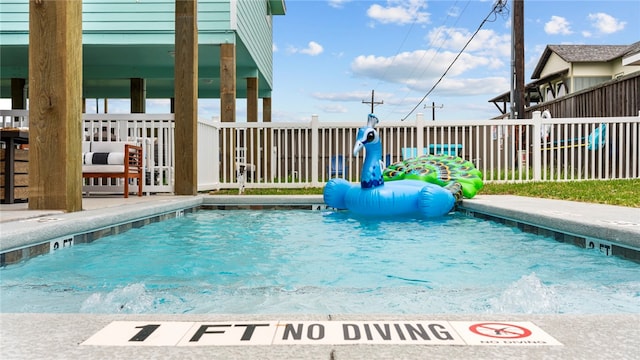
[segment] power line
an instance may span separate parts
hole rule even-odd
[[[438,31],[435,35],[434,39],[438,39],[440,34],[443,30],[443,27],[452,16],[450,12],[448,12],[446,18],[442,21],[441,25],[437,27]],[[438,47],[436,52],[427,65],[423,71],[422,74],[430,67],[434,60],[436,55],[442,48],[444,44],[444,40]],[[400,106],[404,101],[408,95],[406,95],[390,109],[389,113],[392,113],[394,109]],[[460,19],[462,14],[463,14],[469,4],[469,0],[460,14],[459,13],[454,23],[454,27]],[[393,64],[398,54],[397,51],[392,61],[392,62],[385,72],[385,75]],[[420,61],[421,64],[427,54],[426,50],[422,55]],[[412,77],[417,68],[417,66],[411,70],[409,77]],[[458,0],[451,6],[456,7],[458,3]],[[434,44],[432,41],[428,46],[433,46]]]
[[[494,6],[490,12],[485,18],[454,59],[450,64],[442,75],[432,87],[408,114],[400,120],[402,121],[406,120],[420,105],[437,86],[455,63],[473,39],[481,29],[483,25],[487,22],[489,18],[492,14],[500,12],[506,5],[506,0],[497,0]]]

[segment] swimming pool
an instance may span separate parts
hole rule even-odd
[[[638,264],[557,242],[550,238],[524,233],[514,228],[458,214],[435,220],[382,220],[354,218],[347,213],[324,211],[292,210],[282,211],[226,210],[222,211],[200,211],[105,238],[88,245],[79,245],[1,269],[0,308],[2,312],[187,313],[392,313],[640,313],[640,268]]]

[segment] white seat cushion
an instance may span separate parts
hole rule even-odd
[[[123,173],[124,171],[124,165],[83,165],[82,168],[82,172],[85,173],[93,172],[104,173]]]

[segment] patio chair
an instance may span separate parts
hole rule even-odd
[[[237,147],[236,150],[236,180],[238,184],[239,190],[239,194],[242,194],[244,190],[247,181],[251,182],[254,176],[256,168],[253,164],[247,162],[247,158],[246,154],[247,152],[245,147]]]
[[[436,155],[442,155],[459,156],[462,150],[462,144],[429,144],[429,154]]]

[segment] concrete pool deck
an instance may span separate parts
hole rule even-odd
[[[640,341],[640,314],[610,314],[604,308],[601,315],[580,315],[481,314],[473,315],[444,314],[432,315],[354,315],[332,314],[310,315],[218,315],[198,314],[178,315],[156,314],[139,315],[51,314],[0,314],[0,357],[4,359],[74,359],[85,358],[100,359],[123,358],[219,358],[224,359],[247,358],[273,359],[294,358],[317,359],[425,358],[444,359],[490,358],[601,359],[636,359]],[[86,340],[114,321],[139,321],[143,324],[161,322],[177,323],[186,322],[225,323],[275,320],[327,322],[346,321],[457,321],[510,323],[531,322],[563,345],[559,346],[526,344],[514,345],[495,344],[483,345],[393,345],[380,343],[372,344],[201,346],[188,347],[172,346],[132,346],[80,345]],[[223,207],[239,205],[252,206],[290,204],[322,206],[322,196],[158,196],[140,197],[92,197],[83,199],[83,212],[29,211],[26,204],[0,204],[0,253],[56,238],[133,221],[160,213],[168,213],[202,205]],[[508,196],[480,195],[473,199],[464,201],[461,211],[524,228],[534,227],[543,233],[550,230],[557,240],[566,241],[557,234],[567,234],[573,243],[576,238],[585,238],[587,248],[591,239],[594,243],[593,250],[608,253],[613,245],[629,248],[635,253],[640,249],[640,209],[614,206]]]

